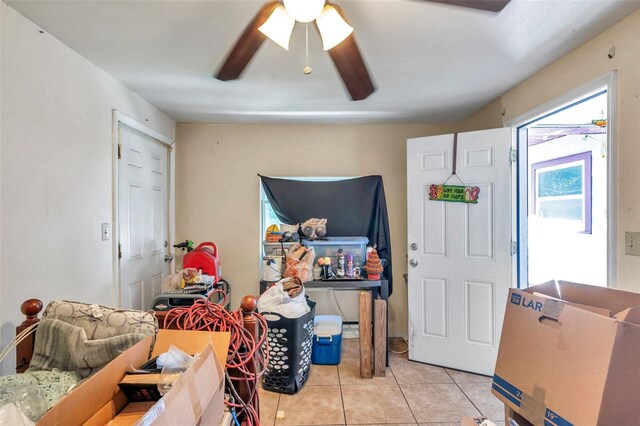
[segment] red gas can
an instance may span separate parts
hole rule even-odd
[[[218,282],[220,278],[220,267],[217,246],[211,242],[203,242],[190,252],[186,254],[183,259],[183,268],[195,268],[203,271],[201,273],[214,277],[214,283]]]

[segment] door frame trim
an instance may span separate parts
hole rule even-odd
[[[533,109],[505,122],[505,126],[519,128],[542,117],[551,111],[560,109],[575,102],[577,98],[582,98],[594,93],[599,89],[605,87],[608,95],[607,104],[608,109],[607,142],[607,230],[608,234],[607,243],[607,286],[611,288],[617,288],[617,243],[618,239],[616,215],[611,213],[617,210],[617,169],[616,165],[617,155],[616,149],[617,131],[617,69],[569,91]],[[518,197],[514,205],[521,228],[527,225],[527,216],[521,212],[526,212],[527,202]],[[518,239],[518,259],[527,258],[527,245],[523,247],[520,228],[515,235]],[[524,158],[521,154],[520,146],[518,146],[518,171],[523,167],[520,161]],[[518,185],[516,180],[513,185]],[[520,145],[520,141],[516,142]]]
[[[112,242],[113,300],[118,307],[122,306],[120,298],[120,260],[118,256],[119,235],[119,163],[118,159],[119,127],[121,123],[146,135],[165,145],[168,151],[168,162],[167,166],[168,172],[168,221],[168,239],[170,248],[175,239],[175,148],[175,138],[171,138],[125,114],[113,108],[112,113],[112,225]],[[170,270],[174,269],[174,259],[170,263]]]

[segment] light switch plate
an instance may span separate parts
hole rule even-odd
[[[629,255],[640,256],[640,232],[625,232],[625,254]]]
[[[110,240],[111,236],[110,224],[108,223],[102,223],[101,226],[101,231],[102,239],[103,241]]]

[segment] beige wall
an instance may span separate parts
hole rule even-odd
[[[617,152],[617,210],[613,216],[617,221],[617,288],[640,292],[640,257],[624,255],[624,231],[640,231],[640,115],[640,12],[636,12],[568,55],[540,71],[457,126],[458,131],[465,131],[499,127],[505,123],[578,87],[617,69],[617,98],[617,137],[615,141]],[[607,55],[610,47],[615,47],[616,53],[612,60]]]
[[[179,124],[177,128],[177,239],[212,240],[220,246],[223,275],[232,282],[232,305],[236,307],[244,294],[257,294],[259,277],[258,257],[261,238],[259,208],[259,182],[258,173],[273,176],[354,176],[374,174],[382,175],[388,204],[395,282],[393,294],[390,301],[390,335],[407,335],[407,291],[402,276],[406,271],[406,153],[405,142],[407,138],[444,133],[450,130],[441,126],[421,125],[243,125]]]
[[[4,348],[15,333],[15,328],[24,318],[19,311],[20,304],[28,298],[37,297],[46,303],[54,299],[71,299],[116,306],[113,272],[113,240],[102,242],[100,225],[112,222],[112,181],[113,177],[112,112],[114,108],[170,137],[174,134],[176,122],[49,34],[40,32],[38,27],[0,1],[1,29],[1,123],[0,199],[2,210],[1,222],[0,321],[2,332],[0,346]],[[2,364],[2,373],[9,374],[15,366],[15,358],[9,355]]]

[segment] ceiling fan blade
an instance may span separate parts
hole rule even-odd
[[[328,52],[344,83],[346,88],[354,101],[364,100],[376,90],[360,52],[353,34],[351,34],[339,44],[327,51]],[[341,8],[334,3],[332,5],[346,22],[347,20]]]
[[[426,0],[428,1],[471,8],[485,10],[495,12],[500,12],[511,0]]]
[[[219,80],[225,81],[237,79],[242,73],[257,51],[266,38],[258,29],[261,26],[266,22],[280,2],[278,1],[272,1],[265,4],[258,12],[246,28],[227,57],[225,61],[215,77]]]
[[[363,59],[361,55],[353,35],[352,34],[337,46],[329,50],[329,54],[353,100],[357,101],[365,99],[375,91],[375,89]]]

